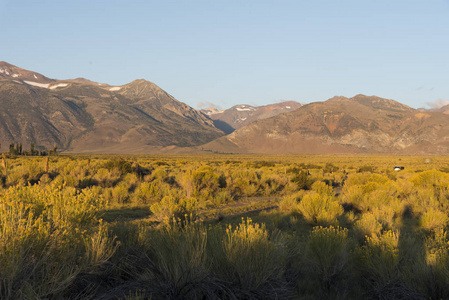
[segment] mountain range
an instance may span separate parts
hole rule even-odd
[[[221,111],[210,109],[199,111],[179,101],[153,83],[142,79],[120,86],[113,86],[81,78],[62,80],[52,79],[36,72],[26,70],[4,62],[0,62],[0,150],[6,151],[10,143],[22,143],[25,149],[31,143],[46,149],[56,146],[63,151],[81,153],[193,153],[197,152],[278,154],[295,153],[359,153],[444,154],[449,151],[449,106],[436,110],[417,110],[393,100],[373,96],[357,95],[351,98],[334,97],[326,101],[304,105],[291,101],[262,106],[240,105]]]
[[[281,114],[271,118],[254,122],[228,135],[201,146],[204,150],[234,153],[266,153],[273,154],[296,153],[387,153],[420,154],[428,153],[443,154],[449,152],[449,120],[448,115],[444,113],[445,108],[434,111],[427,111],[417,110],[393,100],[385,99],[374,96],[357,95],[351,98],[341,97],[335,97],[323,102],[317,102],[305,105],[295,111]]]
[[[12,141],[26,145],[32,143],[47,148],[56,146],[60,149],[73,152],[140,153],[158,151],[166,147],[183,147],[203,144],[225,134],[213,125],[212,121],[196,110],[177,100],[153,83],[141,79],[122,86],[111,86],[94,82],[81,78],[70,80],[58,80],[50,79],[38,73],[22,69],[5,62],[0,62],[0,127],[1,149],[5,150]]]
[[[301,107],[300,103],[293,101],[281,101],[283,102],[262,106],[240,105],[236,105],[226,110],[206,109],[200,110],[213,120],[215,126],[228,134],[239,128],[247,125],[257,120],[269,118],[282,113],[296,110]]]

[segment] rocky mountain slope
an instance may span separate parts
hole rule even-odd
[[[167,147],[193,146],[205,143],[223,135],[222,131],[216,128],[211,120],[187,105],[178,101],[153,83],[143,80],[137,80],[122,86],[111,86],[94,82],[80,78],[69,80],[54,80],[32,71],[25,70],[4,62],[0,62],[0,129],[1,149],[6,150],[11,142],[22,143],[25,149],[31,142],[46,148],[52,148],[55,144],[60,149],[76,152],[127,153],[140,153],[158,150]]]
[[[318,102],[305,105],[295,111],[283,114],[267,119],[257,121],[230,134],[202,146],[204,150],[233,153],[268,153],[272,154],[295,153],[403,153],[416,154],[429,153],[444,154],[449,151],[449,116],[441,112],[435,111],[421,112],[395,101],[372,96],[358,95],[352,98],[335,97],[323,102]]]
[[[206,109],[202,110],[203,113],[213,120],[216,127],[227,133],[230,133],[237,129],[252,123],[257,120],[269,118],[281,113],[293,111],[301,107],[300,103],[293,101],[287,101],[283,102],[262,106],[240,105],[236,105],[226,110],[219,111],[214,109]]]

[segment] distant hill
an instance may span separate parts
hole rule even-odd
[[[137,80],[122,86],[113,86],[97,83],[86,79],[58,80],[48,78],[38,73],[20,68],[4,62],[0,62],[0,129],[1,148],[4,152],[12,142],[22,143],[25,149],[32,142],[47,149],[57,145],[59,149],[77,152],[126,153],[138,153],[161,150],[165,147],[182,147],[203,144],[225,134],[213,125],[212,121],[196,110],[177,100],[153,83],[143,80]]]
[[[218,111],[215,109],[205,109],[201,111],[214,121],[214,125],[225,132],[230,133],[237,129],[252,123],[257,120],[269,118],[281,113],[293,111],[301,107],[300,103],[293,101],[287,101],[263,106],[237,105],[226,110]]]
[[[449,116],[439,111],[419,111],[395,101],[374,96],[358,95],[352,98],[335,97],[323,102],[312,103],[301,107],[295,111],[278,115],[274,117],[257,121],[234,132],[200,147],[205,150],[229,153],[266,153],[273,154],[296,153],[399,153],[420,154],[427,153],[446,154],[449,150]]]

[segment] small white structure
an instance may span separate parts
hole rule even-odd
[[[404,170],[404,167],[402,166],[395,166],[394,169],[394,171],[399,171]]]

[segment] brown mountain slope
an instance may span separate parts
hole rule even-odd
[[[202,110],[203,113],[209,116],[214,121],[214,125],[225,132],[230,133],[237,129],[250,124],[257,120],[269,118],[281,113],[293,111],[301,107],[300,103],[293,101],[284,101],[286,102],[277,103],[264,106],[238,105],[232,107],[226,110],[220,111],[209,109]]]
[[[201,147],[206,150],[222,152],[251,153],[394,153],[447,153],[449,149],[449,117],[439,112],[429,112],[423,113],[395,101],[380,98],[358,95],[352,98],[336,97],[324,102],[319,102],[306,105],[293,112],[278,115],[272,118],[257,121],[230,134]]]
[[[0,61],[0,78],[13,79],[23,81],[27,81],[34,82],[42,84],[47,84],[55,81],[42,75],[36,72],[31,71],[23,69],[3,61]]]
[[[97,95],[87,95],[84,101],[87,105],[86,110],[95,120],[95,127],[89,132],[72,142],[70,150],[76,152],[138,152],[153,151],[152,147],[163,147],[172,145],[184,147],[205,143],[225,134],[214,127],[212,122],[189,106],[176,100],[154,84],[143,80],[137,80],[119,88],[108,88]]]
[[[0,134],[2,150],[6,150],[11,142],[22,143],[26,149],[31,142],[50,149],[55,144],[61,149],[76,152],[104,152],[141,153],[169,146],[189,146],[203,144],[225,134],[213,126],[212,121],[187,105],[178,101],[154,84],[144,80],[137,80],[121,87],[114,87],[82,79],[68,80],[53,80],[34,72],[24,70],[3,62],[0,67],[3,72],[0,78]],[[28,80],[31,75],[34,81]]]

